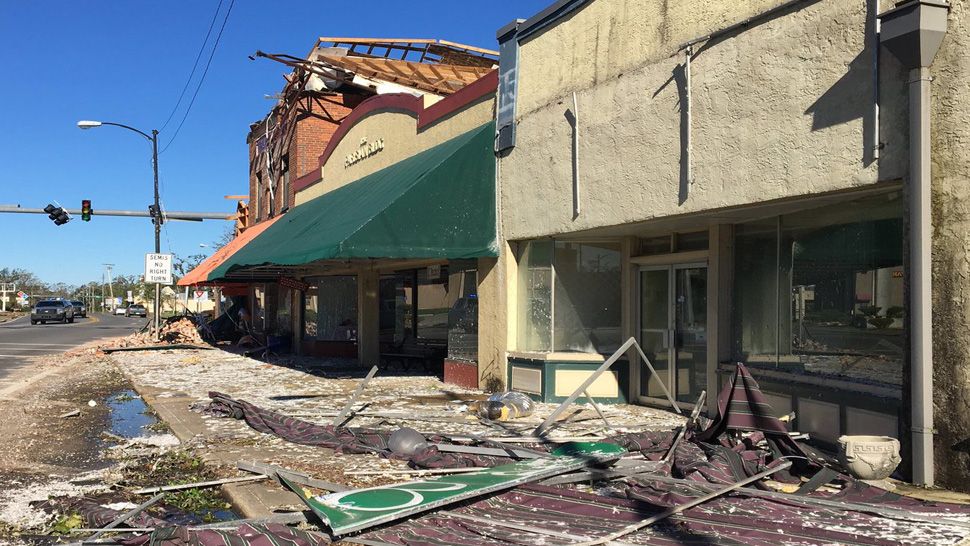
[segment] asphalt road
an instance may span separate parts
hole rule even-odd
[[[32,357],[63,353],[75,347],[98,339],[128,335],[146,324],[146,318],[129,318],[98,313],[90,315],[86,318],[76,318],[74,324],[49,323],[45,325],[31,325],[27,316],[0,324],[0,378],[4,377],[14,370],[29,365]]]

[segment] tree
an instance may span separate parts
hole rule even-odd
[[[207,258],[207,255],[199,253],[184,258],[175,254],[173,261],[173,271],[176,283],[183,277],[198,266],[203,261]]]
[[[235,229],[233,225],[229,225],[217,239],[212,243],[215,248],[220,248],[224,246],[233,240],[235,236]]]

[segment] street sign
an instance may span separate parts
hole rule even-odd
[[[168,284],[172,284],[172,254],[146,254],[145,269],[145,283]]]
[[[194,299],[197,301],[207,301],[208,297],[208,292],[204,290],[195,290],[194,293]]]
[[[405,483],[339,492],[309,498],[299,486],[290,483],[280,475],[281,481],[297,494],[331,529],[335,535],[341,535],[407,517],[414,514],[536,481],[598,464],[610,463],[620,457],[626,450],[615,444],[591,442],[567,444],[553,451],[553,458],[541,458],[482,469],[478,471]]]

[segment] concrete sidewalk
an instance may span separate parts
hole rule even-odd
[[[143,397],[182,442],[192,446],[198,456],[227,475],[246,475],[235,470],[239,460],[276,464],[327,481],[358,487],[405,481],[409,475],[352,475],[345,472],[407,470],[404,462],[380,458],[375,455],[339,455],[328,449],[298,445],[251,429],[244,421],[203,415],[198,410],[209,402],[208,392],[217,391],[287,415],[327,425],[348,400],[367,370],[358,369],[348,373],[345,362],[287,358],[289,366],[315,366],[312,373],[286,366],[270,364],[219,350],[165,350],[112,353],[111,358]],[[485,393],[444,384],[433,376],[386,376],[379,373],[368,385],[355,406],[367,404],[366,413],[382,415],[356,417],[350,426],[376,427],[391,430],[407,425],[424,433],[495,435],[499,433],[467,415],[466,402],[484,397]],[[225,494],[243,517],[266,517],[278,511],[304,508],[296,496],[269,481],[224,486]],[[639,406],[602,406],[612,425],[619,430],[668,430],[681,424],[684,418],[670,412]],[[573,436],[601,431],[603,424],[590,406],[576,405],[576,413],[569,424],[553,434]],[[534,417],[509,422],[503,435],[526,433],[555,408],[553,404],[538,404]]]

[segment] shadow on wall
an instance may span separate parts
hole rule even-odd
[[[880,47],[874,32],[879,2],[872,0],[868,1],[865,30],[866,36],[864,49],[851,61],[845,74],[813,103],[804,113],[812,116],[812,130],[816,131],[852,121],[859,118],[863,118],[863,149],[862,158],[863,166],[867,167],[875,161],[877,146],[882,149],[882,142],[876,142],[874,131],[875,127],[874,94],[874,65],[876,48]]]

